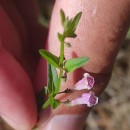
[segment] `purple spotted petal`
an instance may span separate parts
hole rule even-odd
[[[74,89],[77,90],[88,89],[89,90],[94,86],[94,82],[95,82],[93,77],[91,76],[87,73],[85,73],[83,78],[75,84]]]
[[[97,104],[98,102],[98,97],[94,95],[96,94],[92,91],[88,92],[90,93],[84,93],[83,92],[82,97],[77,98],[71,101],[71,106],[80,105],[81,104],[85,104],[89,107],[93,107],[92,106]]]

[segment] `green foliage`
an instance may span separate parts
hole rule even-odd
[[[47,101],[43,104],[42,108],[44,109],[48,107],[50,104],[52,108],[54,109],[58,108],[56,107],[60,105],[60,103],[57,99],[56,101],[52,95],[49,95],[49,97]]]
[[[57,89],[58,83],[58,76],[55,68],[52,64],[51,66],[52,77],[53,79],[54,88],[55,92],[54,90],[55,94]]]
[[[49,95],[49,101],[51,106],[53,106],[54,100],[53,96],[50,94]]]
[[[67,30],[69,25],[70,25],[70,22],[69,17],[66,17],[64,22],[63,25],[65,32]]]
[[[64,37],[68,37],[75,38],[76,36],[75,31],[76,29],[82,14],[82,12],[79,12],[73,19],[69,19],[69,17],[65,17],[65,15],[62,9],[61,11],[61,15],[62,25],[64,29]]]
[[[69,25],[66,33],[67,37],[70,37],[75,38],[76,36],[75,31],[81,17],[82,13],[81,12],[77,14],[74,18],[74,19],[69,21]]]
[[[66,72],[71,72],[78,68],[82,67],[89,59],[90,58],[82,57],[80,58],[74,58],[70,59],[65,62],[65,66]]]
[[[42,109],[43,109],[47,108],[50,104],[50,100],[49,99],[42,105]]]
[[[42,106],[43,109],[47,108],[49,105],[54,109],[55,109],[60,105],[60,101],[55,99],[55,96],[59,93],[61,85],[61,81],[63,80],[66,81],[67,77],[66,72],[71,72],[80,67],[84,65],[88,60],[89,59],[85,57],[79,58],[73,58],[65,61],[64,52],[64,46],[71,47],[71,44],[65,42],[65,39],[69,37],[71,38],[75,38],[76,36],[75,32],[80,19],[82,14],[80,11],[74,18],[70,19],[68,18],[70,17],[66,17],[64,12],[61,8],[60,12],[61,20],[62,25],[64,30],[62,34],[60,33],[58,33],[58,38],[61,44],[60,49],[60,54],[59,58],[50,52],[46,50],[43,49],[39,50],[39,52],[43,58],[47,60],[48,64],[48,75],[47,90],[48,98],[47,100]],[[59,76],[57,73],[56,68],[59,69]],[[68,93],[68,90],[66,90],[65,93]]]
[[[60,12],[61,20],[62,25],[64,25],[65,19],[65,14],[63,10],[61,8]]]
[[[59,101],[54,99],[52,95],[50,95],[49,98],[50,104],[53,109],[56,109],[58,105],[59,107],[60,103]]]
[[[54,109],[61,103],[54,99],[54,98],[57,93],[58,81],[58,76],[56,70],[56,68],[52,65],[48,63],[48,83],[47,87],[48,85],[47,90],[49,95],[47,96],[49,97],[47,101],[43,104],[42,108],[44,109],[50,105],[52,105],[50,106]]]
[[[60,101],[56,100],[55,99],[52,105],[51,105],[53,109],[55,109],[60,105]]]
[[[47,87],[48,85],[48,90],[49,94],[50,94],[54,95],[56,92],[58,84],[58,76],[56,70],[54,66],[50,64],[48,64],[48,83]]]
[[[48,88],[48,92],[49,94],[53,94],[54,90],[53,79],[51,68],[51,66],[48,62],[48,82],[47,86]]]
[[[59,63],[59,58],[50,52],[46,50],[42,49],[40,49],[39,52],[43,58],[47,60],[49,63],[58,68],[60,68]]]

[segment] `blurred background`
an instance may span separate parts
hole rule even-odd
[[[88,119],[86,120],[86,124],[84,128],[84,130],[130,130],[130,31],[129,31],[125,40],[116,59],[116,60],[113,72],[112,77],[108,86],[100,98],[100,100],[99,104],[95,107],[94,108],[89,115]],[[41,0],[37,0],[39,7],[40,12],[39,17],[39,22],[47,28],[48,28],[52,10],[54,4],[54,0],[46,0],[48,1]],[[6,124],[1,118],[0,120],[0,130],[14,130]]]

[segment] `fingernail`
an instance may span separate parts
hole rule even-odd
[[[86,117],[85,116],[75,115],[56,115],[58,116],[54,116],[49,122],[44,129],[45,130],[82,130]]]

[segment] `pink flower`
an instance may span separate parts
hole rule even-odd
[[[75,84],[74,89],[77,90],[87,89],[89,90],[93,87],[95,80],[94,82],[94,78],[87,73],[85,73],[83,78]]]
[[[84,93],[83,92],[82,97],[77,98],[73,100],[70,102],[71,106],[73,106],[81,104],[85,104],[89,107],[93,107],[92,106],[97,104],[98,102],[98,97],[94,95],[96,94],[92,91],[88,92],[90,93]]]

